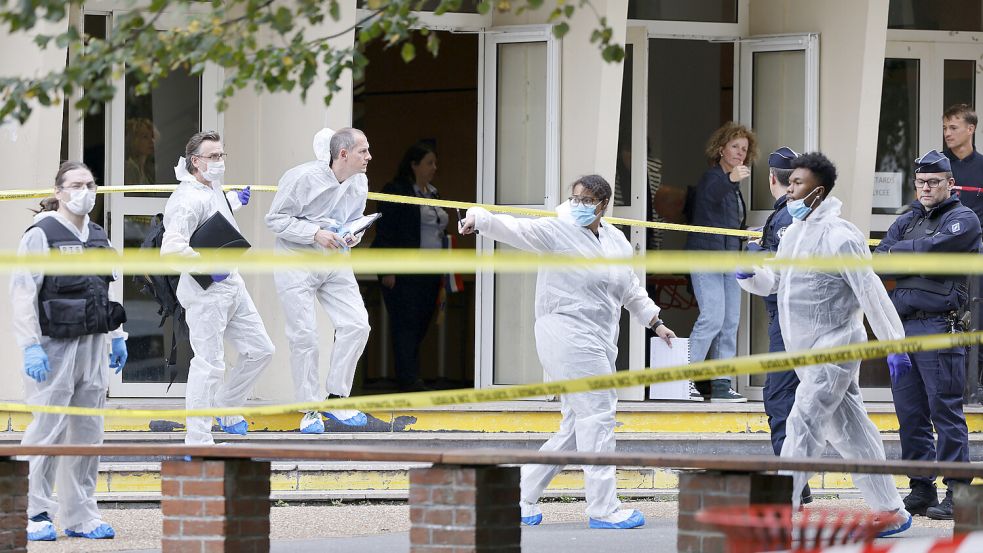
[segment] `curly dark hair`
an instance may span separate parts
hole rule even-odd
[[[733,121],[729,121],[715,131],[708,140],[705,150],[705,155],[710,166],[716,165],[721,160],[720,150],[730,142],[739,138],[745,138],[748,142],[747,156],[744,163],[745,165],[749,166],[753,165],[758,155],[757,140],[755,134],[750,128]]]
[[[612,195],[612,189],[609,183],[602,176],[595,174],[580,176],[571,186],[571,190],[579,184],[583,186],[588,191],[601,203],[608,201]]]
[[[794,159],[791,164],[793,169],[797,169],[801,168],[808,169],[816,178],[821,186],[825,188],[824,197],[828,196],[835,185],[837,175],[837,171],[835,166],[826,156],[819,152],[810,152],[799,156]]]

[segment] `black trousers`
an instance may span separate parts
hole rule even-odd
[[[435,309],[441,283],[441,275],[396,275],[393,289],[382,287],[383,298],[390,317],[390,328],[394,348],[396,377],[400,385],[407,386],[415,382],[419,376],[419,354],[420,346],[429,328]]]

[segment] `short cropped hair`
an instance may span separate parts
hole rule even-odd
[[[771,167],[769,169],[779,183],[784,186],[789,186],[789,179],[794,170],[795,169],[788,169]]]
[[[958,117],[963,119],[968,124],[975,126],[978,124],[978,118],[976,113],[972,106],[964,103],[954,104],[946,109],[943,114],[943,120],[946,120]]]
[[[751,166],[757,158],[758,153],[756,136],[752,130],[745,126],[733,121],[729,121],[715,131],[708,140],[705,151],[705,154],[709,165],[713,166],[719,162],[721,158],[720,151],[724,146],[733,140],[740,138],[746,138],[748,142],[747,158],[745,160],[745,165]]]
[[[835,166],[826,156],[819,152],[810,152],[797,157],[791,162],[793,169],[803,168],[808,169],[825,189],[824,197],[828,196],[835,185],[837,175],[837,171]]]
[[[579,184],[583,186],[584,189],[588,191],[601,203],[608,201],[612,195],[612,189],[609,183],[602,176],[595,174],[580,176],[571,186],[571,190]]]
[[[216,131],[209,130],[196,133],[191,137],[186,145],[185,152],[185,161],[187,172],[194,175],[195,169],[191,159],[195,155],[199,155],[201,146],[204,141],[210,141],[221,142],[221,135]]]
[[[332,136],[329,144],[330,160],[330,164],[339,158],[341,150],[351,151],[354,147],[359,136],[365,136],[364,132],[358,129],[350,127],[346,127],[339,130]]]

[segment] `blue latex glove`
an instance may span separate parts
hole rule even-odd
[[[39,344],[34,344],[24,348],[24,368],[26,373],[37,382],[42,382],[46,380],[50,372],[50,367],[47,354]]]
[[[128,352],[124,338],[119,337],[113,339],[111,343],[110,364],[109,363],[110,368],[115,369],[115,374],[119,374],[125,365],[128,357]]]
[[[756,242],[752,242],[748,241],[746,248],[748,252],[761,252],[766,250]]]
[[[221,282],[228,278],[231,274],[215,274],[211,275],[213,282]]]
[[[742,270],[737,270],[734,275],[736,279],[741,280],[748,279],[754,277],[755,275],[754,271],[749,272],[745,272]]]
[[[251,195],[250,186],[248,186],[243,189],[236,192],[239,200],[242,205],[247,205],[250,199]]]
[[[887,358],[891,380],[893,385],[897,385],[901,378],[902,378],[911,370],[912,366],[911,360],[906,353],[895,353],[889,355]]]

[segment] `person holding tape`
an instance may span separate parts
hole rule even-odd
[[[92,275],[63,275],[47,276],[39,271],[13,273],[10,288],[14,336],[24,355],[26,399],[29,404],[104,408],[109,382],[109,368],[121,373],[127,360],[126,335],[121,326],[127,317],[109,284],[115,277]],[[95,497],[100,457],[67,457],[30,456],[29,461],[29,479],[27,532],[29,541],[55,541],[56,535],[52,518],[61,507],[59,518],[67,536],[95,539],[112,539],[115,535],[114,529],[101,520]],[[18,254],[39,254],[53,251],[63,254],[82,254],[85,250],[112,248],[105,231],[87,216],[95,204],[96,186],[92,172],[81,162],[68,161],[61,165],[55,178],[55,202],[42,202],[43,209],[55,209],[39,212],[20,242]],[[21,445],[100,444],[103,440],[103,417],[42,413],[36,412],[21,441]],[[57,501],[52,495],[57,478]]]
[[[367,165],[372,158],[366,136],[359,129],[345,128],[336,132],[324,128],[315,135],[314,144],[316,159],[288,170],[280,179],[278,189],[265,220],[268,228],[276,235],[275,249],[281,252],[344,252],[360,243],[361,235],[348,232],[348,226],[363,217],[368,194]],[[286,333],[290,348],[290,360],[296,399],[300,402],[317,402],[323,399],[319,381],[319,352],[316,305],[321,304],[334,324],[334,342],[326,384],[327,397],[348,397],[351,392],[357,363],[368,341],[370,326],[358,284],[351,268],[339,268],[329,271],[315,272],[300,270],[274,272],[274,282],[285,312]],[[367,422],[366,414],[356,410],[333,410],[325,412],[328,418],[347,426],[364,426]],[[301,433],[321,434],[325,431],[324,421],[318,411],[304,413],[300,426]]]
[[[710,166],[696,185],[688,189],[685,209],[690,225],[743,229],[746,222],[746,205],[740,190],[740,182],[750,178],[749,166],[757,157],[757,143],[754,133],[746,127],[734,122],[728,122],[713,133],[708,142],[705,154]],[[737,336],[740,317],[741,291],[729,273],[713,273],[693,272],[690,277],[699,308],[699,315],[689,338],[691,363],[702,362],[708,358],[729,359],[737,355]],[[740,251],[741,237],[692,232],[687,235],[685,249],[693,251]],[[745,403],[747,399],[733,390],[731,379],[724,377],[711,380],[710,402]],[[689,399],[703,402],[703,397],[691,382]]]
[[[626,265],[600,268],[580,268],[540,269],[537,277],[535,334],[538,355],[546,372],[555,380],[611,374],[615,371],[621,310],[624,306],[636,319],[670,344],[675,335],[659,318],[660,309],[648,296],[633,270]],[[557,207],[557,216],[532,219],[492,214],[480,207],[470,208],[458,228],[463,235],[474,233],[531,252],[590,257],[631,257],[632,247],[620,230],[600,220],[612,197],[611,186],[599,175],[587,175],[575,181],[569,200]],[[541,451],[573,451],[605,453],[615,451],[615,418],[617,395],[613,389],[561,395],[561,430],[542,446]],[[644,524],[644,518],[638,510],[622,509],[618,499],[614,466],[584,467],[589,527],[617,529],[638,527]],[[550,481],[563,469],[559,466],[527,465],[522,468],[521,489],[521,521],[529,526],[542,522],[542,512],[536,504]]]
[[[190,363],[186,396],[186,409],[242,406],[260,373],[272,360],[274,347],[243,280],[236,270],[211,276],[211,282],[204,286],[190,272],[180,274],[177,296],[186,313],[190,342],[194,355]],[[233,213],[249,202],[249,190],[224,193],[222,186],[226,156],[220,135],[215,130],[195,133],[186,145],[184,157],[180,157],[174,172],[180,184],[167,201],[163,216],[164,232],[160,251],[162,256],[196,257],[200,254],[190,245],[192,234],[216,213],[221,213],[234,228],[239,229]],[[190,444],[213,444],[212,419],[208,417],[187,417],[185,443]],[[247,434],[248,425],[243,416],[224,416],[217,419],[220,428],[227,433],[241,435]],[[227,375],[224,342],[227,338],[236,349],[240,357]]]
[[[863,322],[865,314],[875,335],[881,340],[897,340],[905,338],[904,327],[880,279],[870,268],[830,271],[785,267],[776,271],[768,267],[738,270],[735,275],[741,287],[753,294],[764,296],[777,293],[779,317],[783,340],[788,353],[866,342],[867,335]],[[795,368],[800,382],[786,424],[786,436],[781,453],[782,457],[821,457],[828,442],[845,458],[885,460],[885,452],[879,431],[867,415],[857,380],[860,361],[848,361]],[[836,167],[822,153],[808,153],[794,158],[786,208],[793,219],[778,246],[777,258],[821,257],[837,256],[862,259],[871,257],[865,236],[851,223],[840,217],[842,202],[829,194],[836,182]],[[873,510],[892,513],[892,523],[881,533],[885,536],[903,532],[911,526],[911,516],[906,510],[891,476],[854,474],[853,481]],[[796,471],[793,475],[793,504],[798,507],[810,474]]]
[[[970,462],[968,430],[962,404],[966,375],[966,347],[888,356],[895,407],[898,416],[903,460]],[[933,252],[938,253],[979,253],[981,249],[981,225],[975,213],[952,194],[954,181],[950,160],[934,149],[914,161],[914,184],[917,198],[911,205],[911,210],[895,221],[875,251],[887,253]],[[900,276],[890,296],[903,322],[906,336],[915,336],[964,331],[962,317],[967,305],[966,276]],[[953,516],[952,484],[966,484],[970,482],[946,478],[947,493],[939,504],[934,475],[910,475],[911,493],[903,500],[908,512],[939,520],[951,520]],[[938,434],[937,448],[932,426]]]

